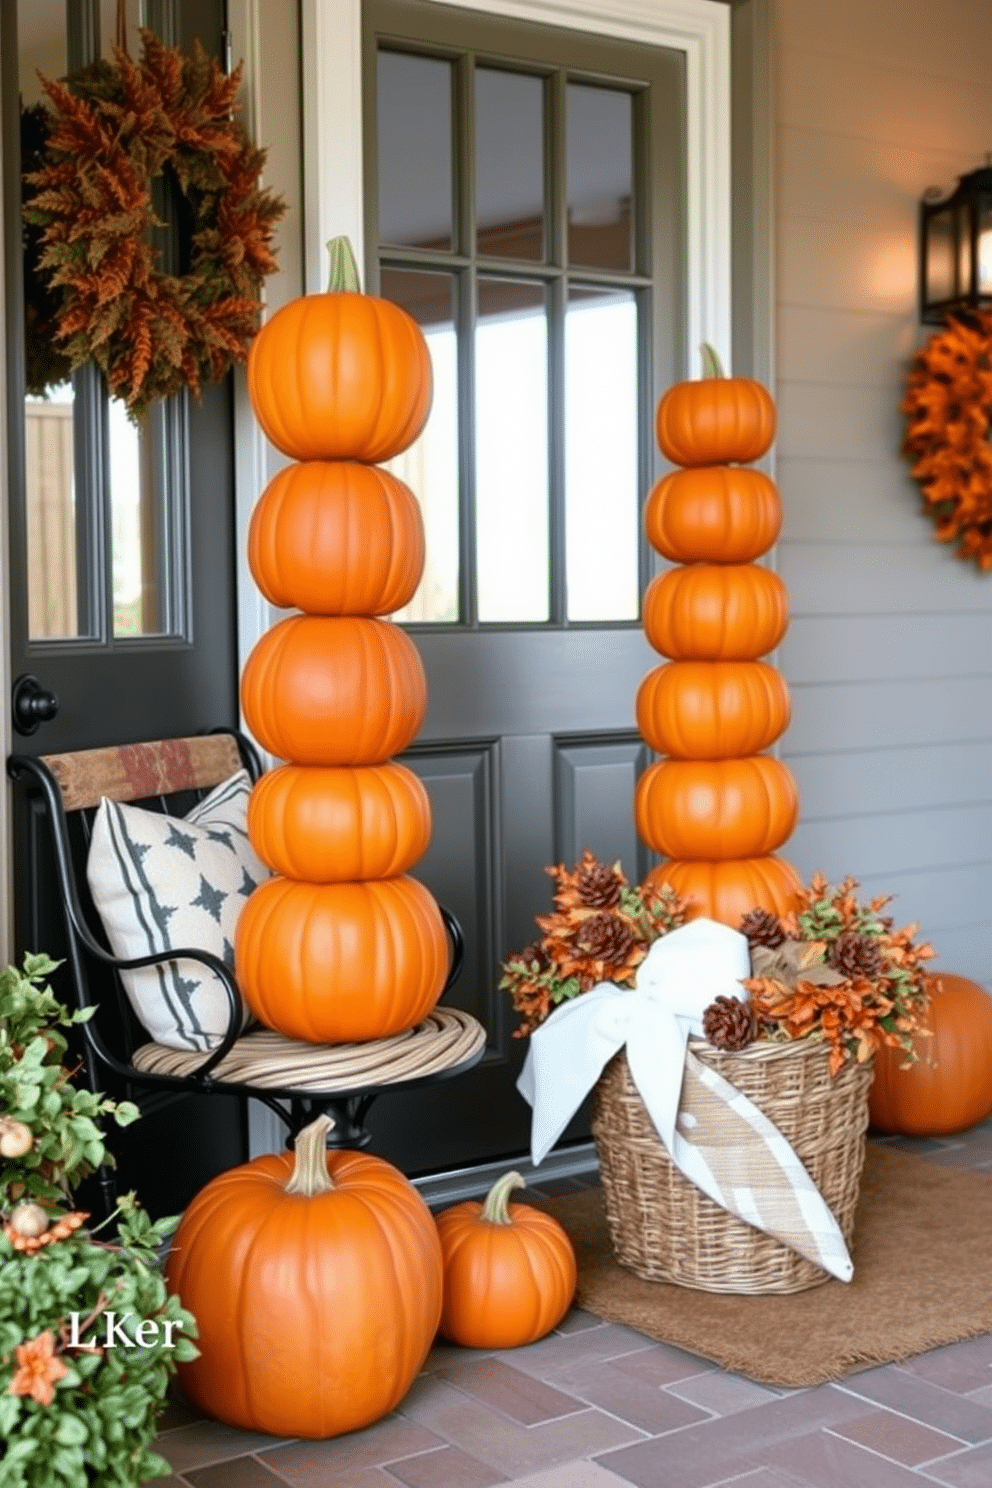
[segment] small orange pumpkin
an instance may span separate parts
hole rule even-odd
[[[744,859],[702,860],[668,860],[650,870],[645,882],[662,884],[667,883],[689,903],[689,918],[703,915],[737,928],[743,915],[755,908],[764,908],[781,917],[798,909],[802,884],[793,866],[775,854]]]
[[[676,383],[660,399],[656,415],[656,432],[660,450],[672,463],[686,467],[719,465],[731,462],[749,463],[759,458],[770,447],[775,435],[775,407],[771,396],[761,384],[748,377],[725,377],[713,349],[705,345],[703,349],[704,375],[701,380]]]
[[[788,626],[788,592],[776,573],[752,563],[746,565],[697,563],[658,575],[650,584],[644,598],[644,630],[651,645],[663,655],[673,659],[752,660],[767,654],[780,642]]]
[[[678,661],[664,664],[646,675],[636,695],[636,715],[639,732],[656,752],[680,759],[718,759],[759,754],[785,731],[792,715],[788,687],[780,673],[765,662]]]
[[[577,1270],[574,1251],[567,1233],[553,1217],[528,1205],[508,1203],[509,1193],[526,1185],[520,1174],[511,1171],[496,1182],[483,1203],[469,1200],[442,1211],[436,1218],[444,1266],[444,1300],[439,1332],[445,1337],[464,1346],[487,1349],[515,1348],[538,1340],[554,1328],[568,1311],[575,1293]]]
[[[288,1037],[316,1043],[337,1043],[385,1037],[416,1026],[432,1011],[444,987],[450,965],[447,934],[437,903],[421,882],[403,875],[394,878],[342,883],[312,883],[283,878],[268,879],[250,895],[239,918],[235,938],[235,962],[239,984],[249,1007],[263,1023]]]
[[[741,466],[708,466],[678,470],[663,477],[650,492],[645,509],[645,528],[650,543],[666,557],[681,564],[703,561],[746,564],[772,548],[779,534],[782,518],[781,502],[775,484],[759,470]]]
[[[662,760],[645,769],[636,784],[634,809],[637,831],[647,846],[673,859],[744,859],[764,857],[782,845],[793,832],[799,812],[799,797],[791,772],[779,761],[763,754],[750,757],[712,760]]]
[[[925,978],[931,999],[928,1023],[933,1036],[917,1040],[918,1061],[903,1068],[907,1057],[902,1049],[884,1046],[875,1053],[875,1080],[870,1090],[869,1105],[871,1124],[881,1131],[909,1136],[941,1136],[967,1130],[992,1114],[992,997],[979,983],[955,974],[938,974]]]
[[[347,239],[335,239],[331,246],[332,266],[330,292],[299,297],[282,306],[262,327],[252,345],[247,369],[249,395],[257,418],[270,442],[294,460],[356,460],[372,464],[389,459],[411,445],[426,423],[433,397],[430,355],[420,327],[402,308],[388,301],[359,292],[357,268]]]
[[[249,567],[261,591],[272,604],[314,614],[371,616],[391,614],[408,603],[414,594],[423,571],[425,546],[420,508],[410,488],[383,469],[349,460],[299,463],[283,468],[269,484],[252,513],[248,539]]]
[[[426,678],[418,649],[402,629],[391,622],[366,617],[289,616],[263,635],[253,649],[242,671],[241,700],[247,725],[264,749],[281,759],[312,765],[381,764],[407,747],[421,728],[426,711]]]
[[[391,762],[379,766],[333,767],[284,765],[263,775],[250,794],[248,809],[248,833],[259,858],[275,873],[309,882],[335,882],[392,877],[406,872],[429,847],[432,821],[429,797],[421,780],[405,766]]]
[[[360,1430],[389,1413],[404,1398],[430,1350],[441,1314],[443,1277],[440,1243],[431,1213],[413,1185],[393,1166],[374,1156],[349,1150],[324,1151],[331,1120],[322,1115],[296,1136],[295,1152],[261,1156],[214,1178],[191,1200],[170,1247],[166,1265],[167,1285],[197,1317],[199,1358],[177,1366],[184,1391],[205,1413],[238,1429],[287,1437],[323,1438]]]

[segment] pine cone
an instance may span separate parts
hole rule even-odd
[[[775,950],[786,938],[785,932],[777,916],[763,908],[757,908],[743,915],[739,924],[739,931],[748,939],[750,946],[763,945]]]
[[[860,934],[855,931],[844,931],[829,947],[827,958],[829,964],[847,978],[858,976],[871,980],[878,978],[884,970],[885,959],[876,937]]]
[[[621,891],[621,882],[614,868],[595,861],[583,861],[578,868],[576,876],[576,891],[580,903],[591,908],[604,909],[610,908],[618,903]]]
[[[720,995],[704,1011],[702,1022],[705,1036],[714,1047],[728,1052],[743,1049],[753,1041],[757,1034],[757,1022],[751,1002]]]
[[[600,962],[607,968],[621,966],[634,942],[634,936],[628,924],[621,918],[605,913],[600,913],[591,917],[582,925],[575,938],[574,946],[576,955]]]

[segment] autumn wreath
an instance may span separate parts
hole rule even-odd
[[[47,136],[25,178],[24,220],[39,250],[38,277],[60,296],[50,329],[70,369],[92,360],[104,373],[109,391],[123,400],[137,421],[152,400],[220,379],[233,363],[244,361],[259,324],[261,285],[276,266],[271,240],[284,203],[257,183],[266,153],[252,144],[235,116],[240,69],[227,76],[197,41],[189,56],[142,30],[142,56],[135,62],[122,49],[65,80],[42,79],[49,102]],[[165,271],[154,239],[170,184],[177,214],[183,218],[184,261],[177,273]]]
[[[903,451],[908,457],[940,540],[956,543],[959,557],[976,560],[982,570],[992,569],[992,448],[988,436],[992,417],[992,315],[978,312],[950,319],[912,359],[901,409],[907,421]]]

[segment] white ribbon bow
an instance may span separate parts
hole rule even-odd
[[[748,942],[741,933],[702,916],[656,940],[638,969],[634,990],[605,982],[559,1006],[531,1036],[526,1061],[516,1085],[532,1108],[532,1159],[536,1166],[548,1154],[609,1060],[624,1046],[633,1080],[660,1137],[676,1165],[711,1198],[752,1225],[773,1235],[844,1281],[852,1277],[853,1267],[838,1223],[788,1142],[755,1105],[725,1080],[689,1054],[693,1098],[703,1100],[702,1086],[724,1104],[727,1123],[720,1151],[701,1140],[713,1125],[707,1121],[692,1141],[696,1117],[684,1106],[680,1116],[689,1035],[702,1035],[702,1013],[717,996],[743,998],[741,983],[751,972]]]

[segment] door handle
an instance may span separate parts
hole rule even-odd
[[[14,683],[12,697],[12,718],[14,731],[26,737],[36,732],[41,723],[49,721],[55,717],[59,710],[59,699],[54,693],[43,688],[36,677],[30,674],[22,674]]]

